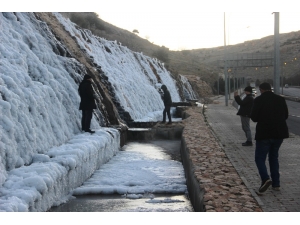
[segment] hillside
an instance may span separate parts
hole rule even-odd
[[[78,92],[78,86],[84,76],[88,74],[93,78],[93,89],[97,97],[92,124],[94,128],[115,126],[125,128],[124,123],[128,124],[133,121],[144,121],[149,122],[161,120],[164,105],[159,90],[162,84],[166,84],[174,102],[184,101],[180,96],[180,80],[176,81],[160,62],[143,54],[132,51],[125,46],[120,45],[114,41],[108,41],[93,35],[89,30],[83,30],[63,17],[58,13],[1,13],[0,18],[4,28],[0,35],[1,42],[0,47],[0,139],[1,143],[0,166],[0,172],[3,168],[10,170],[31,162],[33,154],[44,153],[53,146],[59,146],[74,135],[81,132],[81,112],[79,108],[80,98]],[[181,89],[187,90],[188,86],[181,85]],[[25,153],[23,149],[31,149]],[[0,186],[2,179],[0,174]],[[42,135],[47,133],[47,137]]]
[[[151,57],[156,57],[164,62],[167,68],[174,74],[191,75],[198,76],[212,87],[217,78],[218,74],[223,72],[223,70],[219,68],[219,61],[224,59],[224,46],[219,47],[178,51],[171,51],[167,48],[163,46],[158,46],[149,42],[149,41],[138,36],[138,34],[119,28],[100,19],[98,19],[102,25],[100,29],[96,29],[94,25],[83,23],[80,25],[92,30],[95,34],[105,38],[108,40],[116,40],[134,51],[141,52]],[[280,34],[281,58],[282,63],[286,62],[284,69],[284,77],[290,77],[300,73],[299,67],[300,53],[300,31],[295,32]],[[227,46],[229,54],[253,53],[268,53],[274,51],[274,35],[259,39],[245,42],[240,44]],[[260,81],[274,78],[273,77],[273,67],[267,68],[246,68],[236,70],[234,76],[237,77],[247,77],[255,82],[258,78]],[[62,13],[66,16],[72,19],[73,15],[79,16],[83,21],[89,13]]]
[[[94,171],[113,157],[126,142],[125,132],[133,122],[147,122],[155,123],[162,121],[164,105],[161,97],[160,88],[163,83],[167,86],[174,102],[185,101],[181,96],[184,92],[186,98],[193,99],[189,95],[195,96],[187,82],[180,84],[181,80],[175,79],[159,60],[131,50],[115,41],[110,41],[92,34],[90,30],[82,29],[58,13],[38,13],[2,12],[0,16],[1,25],[0,40],[0,173],[0,211],[46,211],[52,206],[66,201],[71,192],[91,176]],[[82,111],[78,109],[81,101],[77,88],[85,75],[90,75],[92,79],[92,85],[96,106],[94,110],[90,128],[96,133],[83,132],[81,123]],[[176,109],[172,106],[172,116]]]

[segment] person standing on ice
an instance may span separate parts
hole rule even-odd
[[[170,113],[170,109],[172,105],[172,101],[170,93],[165,85],[162,85],[161,88],[162,89],[164,93],[163,98],[164,105],[165,107],[163,113],[163,121],[160,123],[164,124],[166,121],[166,113],[168,116],[169,122],[166,124],[172,124],[171,114]]]
[[[79,110],[82,110],[82,118],[81,122],[82,128],[83,131],[91,133],[91,134],[96,132],[91,130],[90,131],[90,126],[93,113],[93,109],[96,109],[96,107],[94,95],[92,87],[92,77],[89,75],[85,75],[83,81],[80,83],[78,91],[81,98],[80,107],[79,105]]]

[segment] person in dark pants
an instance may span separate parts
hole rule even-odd
[[[164,85],[162,85],[161,88],[162,89],[164,93],[163,98],[164,105],[165,107],[163,111],[163,121],[160,123],[165,123],[166,121],[166,113],[168,116],[169,122],[166,124],[172,124],[172,121],[170,111],[172,105],[172,101],[171,96],[166,86]]]
[[[249,86],[244,89],[246,96],[242,101],[236,90],[236,92],[234,92],[234,96],[235,100],[240,107],[237,113],[237,115],[240,115],[242,126],[242,128],[245,133],[247,139],[245,143],[242,143],[242,146],[252,146],[252,136],[250,126],[250,117],[251,111],[253,104],[252,88]]]
[[[82,128],[83,131],[91,133],[95,133],[95,131],[90,130],[90,126],[93,113],[93,109],[96,109],[96,107],[94,95],[92,87],[92,77],[88,75],[85,75],[83,80],[80,84],[78,89],[81,100],[79,110],[82,110],[82,118],[81,122]]]
[[[253,108],[251,114],[251,120],[256,123],[257,121],[255,138],[256,142],[255,161],[257,167],[261,178],[261,185],[257,193],[261,194],[265,192],[271,184],[274,190],[280,190],[279,160],[278,159],[279,149],[284,139],[289,137],[289,133],[286,121],[288,117],[288,108],[284,98],[271,92],[271,85],[268,83],[262,83],[259,87],[261,95],[255,98]],[[268,155],[271,176],[272,180],[270,179],[265,162]]]

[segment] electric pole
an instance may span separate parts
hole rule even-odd
[[[275,94],[279,94],[280,90],[280,54],[279,35],[279,12],[274,12],[275,17],[274,22],[275,20],[274,27],[274,77],[273,82],[274,92]]]
[[[228,76],[227,72],[228,74],[227,67],[227,61],[226,44],[226,26],[225,11],[224,13],[224,68],[225,84],[225,105],[228,106],[228,86],[227,81],[228,83]]]

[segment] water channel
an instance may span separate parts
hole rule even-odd
[[[142,194],[99,194],[75,195],[66,203],[56,207],[52,207],[48,212],[193,212],[194,210],[192,205],[189,199],[187,191],[184,193],[178,193],[172,191],[168,193],[169,187],[162,193],[158,193],[149,191]],[[146,160],[142,167],[153,167],[153,170],[168,180],[175,176],[182,176],[177,179],[184,179],[184,172],[179,174],[174,175],[173,173],[167,174],[169,169],[167,165],[174,163],[174,161],[183,168],[181,161],[180,148],[181,140],[151,140],[153,141],[141,142],[136,141],[132,142],[129,142],[123,147],[121,152],[123,157],[131,158],[136,156],[127,154],[142,154]],[[124,160],[122,166],[114,162],[111,166],[115,168],[116,166],[120,177],[124,175],[124,179],[131,174],[138,174],[141,168],[133,166],[136,164],[131,161],[125,164]],[[165,163],[162,167],[154,168],[157,161]],[[107,170],[100,172],[100,177],[109,173]],[[111,187],[111,189],[117,189],[122,190],[122,188],[116,187]],[[159,187],[155,187],[154,189],[159,189],[162,184],[157,184]],[[148,159],[154,160],[150,165]],[[131,168],[123,168],[124,164]],[[116,172],[112,171],[112,177]],[[106,186],[103,190],[109,190]],[[141,176],[139,180],[143,180]],[[142,165],[140,163],[136,165]],[[122,160],[127,158],[122,158]],[[150,189],[154,187],[149,187]]]

